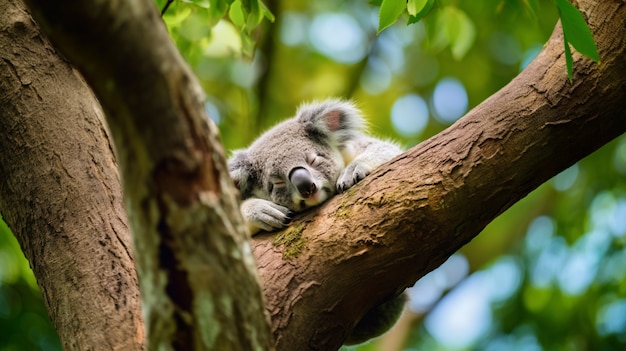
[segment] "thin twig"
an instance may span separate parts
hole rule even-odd
[[[175,0],[167,0],[166,5],[165,3],[164,7],[161,12],[161,16],[163,16],[169,7],[173,2]]]

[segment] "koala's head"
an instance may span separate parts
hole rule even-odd
[[[363,125],[363,121],[353,104],[338,100],[328,100],[320,103],[314,103],[301,106],[295,116],[273,127],[256,140],[249,148],[234,152],[228,163],[230,173],[241,193],[243,199],[254,197],[269,200],[297,212],[320,204],[336,193],[336,179],[345,166],[344,157],[350,150],[346,149],[349,141],[359,135]]]

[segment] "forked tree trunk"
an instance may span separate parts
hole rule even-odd
[[[34,272],[50,315],[65,350],[143,350],[146,343],[130,233],[122,201],[122,194],[116,163],[100,106],[86,84],[67,62],[61,58],[40,32],[20,1],[7,0],[0,3],[0,212],[14,233]]]
[[[153,1],[65,1],[63,5],[45,0],[28,0],[28,4],[39,25],[52,41],[79,69],[102,103],[115,142],[134,245],[149,347],[155,350],[269,350],[273,344],[258,276],[238,204],[237,193],[225,167],[225,154],[220,144],[216,128],[206,116],[201,88],[175,47]]]
[[[414,148],[378,170],[359,185],[316,210],[306,214],[281,233],[255,237],[253,248],[264,283],[267,310],[271,315],[276,347],[280,350],[328,350],[337,349],[355,322],[370,306],[410,285],[479,233],[488,222],[540,184],[626,130],[626,115],[623,102],[626,97],[626,7],[621,0],[580,2],[599,47],[602,63],[597,65],[575,55],[574,83],[567,81],[559,26],[539,57],[519,77],[445,131]],[[133,224],[151,347],[173,345],[179,349],[270,349],[256,278],[249,261],[230,182],[226,177],[223,157],[213,130],[202,122],[204,118],[195,83],[172,47],[151,2],[66,2],[62,8],[52,2],[32,0],[28,2],[49,36],[78,65],[105,107],[119,151],[127,204]],[[87,213],[60,194],[76,193],[79,199],[93,192],[111,194],[112,178],[101,175],[114,164],[96,157],[67,166],[76,153],[58,147],[68,144],[90,153],[107,153],[87,146],[106,143],[104,129],[86,114],[63,129],[78,134],[76,140],[67,137],[71,132],[48,132],[50,139],[32,139],[18,133],[22,119],[32,119],[35,126],[29,133],[37,134],[43,119],[67,115],[42,103],[50,100],[67,104],[65,95],[46,95],[36,79],[50,72],[65,78],[73,75],[68,68],[33,69],[6,64],[1,74],[12,77],[14,86],[2,85],[2,97],[16,106],[41,105],[35,112],[23,106],[3,110],[0,133],[4,132],[0,173],[13,178],[0,179],[0,208],[14,230],[35,270],[57,328],[69,325],[96,325],[97,333],[87,333],[83,339],[70,328],[59,331],[68,349],[98,348],[104,330],[122,326],[132,331],[109,342],[112,348],[125,349],[125,343],[137,336],[137,318],[124,309],[96,315],[89,301],[114,276],[95,261],[122,268],[128,253],[92,249],[109,245],[102,224],[90,236],[81,231],[90,222],[110,224],[96,217],[119,213],[119,197],[109,195],[109,203],[93,205],[103,213]],[[127,296],[136,296],[136,286],[122,284],[112,300],[121,304]],[[52,173],[49,183],[56,186],[48,193],[33,175],[43,176]],[[53,52],[36,34],[25,34],[44,48],[38,55]],[[48,292],[81,290],[83,299]],[[80,130],[92,124],[98,133],[82,138]],[[57,90],[87,90],[77,85],[61,86]],[[35,159],[39,148],[44,150],[41,160],[30,164],[27,159]],[[3,28],[13,22],[11,17],[0,17]],[[13,24],[14,35],[20,34],[25,25]],[[11,51],[0,45],[5,64]],[[43,216],[40,224],[29,229],[36,216]],[[50,255],[48,247],[61,252],[62,256]],[[121,237],[122,223],[112,231]]]

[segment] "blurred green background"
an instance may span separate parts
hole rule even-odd
[[[293,115],[299,103],[332,96],[353,99],[367,116],[372,134],[399,141],[408,148],[441,131],[515,77],[538,54],[558,19],[553,0],[539,1],[535,12],[527,0],[437,1],[433,12],[424,22],[406,26],[406,17],[377,36],[378,6],[361,0],[303,2],[291,0],[264,2],[275,16],[275,23],[264,22],[250,35],[259,46],[253,60],[237,55],[247,42],[229,22],[213,17],[208,1],[174,2],[164,16],[174,40],[202,82],[207,95],[206,110],[219,127],[226,150],[243,147],[276,122]],[[622,136],[543,185],[488,226],[485,231],[437,270],[423,278],[412,288],[410,305],[395,331],[379,340],[347,350],[626,350],[626,136]],[[2,223],[0,230],[0,350],[57,350],[61,347],[48,319],[30,268],[8,228]],[[439,34],[452,17],[462,24],[466,49],[460,53]],[[161,9],[166,1],[157,0]]]

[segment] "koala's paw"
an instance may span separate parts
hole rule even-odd
[[[251,198],[244,201],[241,206],[241,212],[248,225],[252,234],[255,234],[261,230],[270,231],[275,231],[287,227],[292,220],[293,212],[287,208],[270,201],[262,199]]]
[[[357,183],[370,174],[371,170],[368,166],[362,163],[358,162],[352,162],[343,170],[338,178],[336,186],[337,192],[341,193],[345,191]]]

